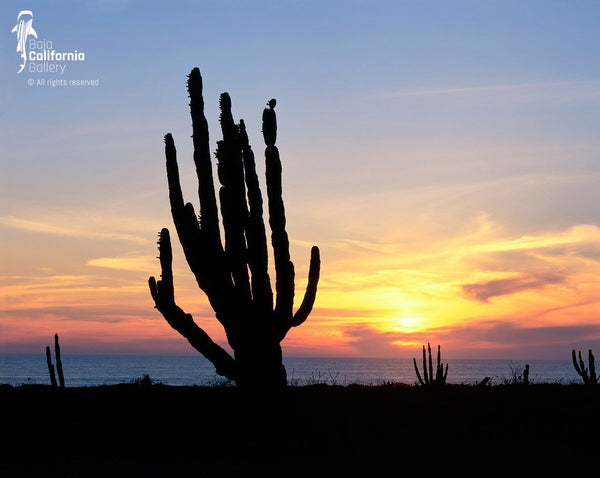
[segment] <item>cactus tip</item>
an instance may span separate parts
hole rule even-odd
[[[191,94],[192,89],[199,88],[201,94],[202,90],[202,79],[199,68],[193,68],[188,76],[187,84],[188,94],[192,95]]]
[[[231,100],[230,95],[227,93],[229,92],[225,92],[220,95],[219,104],[220,108],[223,109],[230,109],[231,107]]]
[[[245,124],[243,119],[240,119],[239,124],[239,129],[240,139],[242,143],[243,147],[249,148],[249,141],[246,130]]]

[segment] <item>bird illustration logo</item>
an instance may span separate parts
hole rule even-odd
[[[21,53],[22,63],[18,72],[16,73],[21,73],[25,66],[27,60],[26,45],[27,38],[31,35],[37,39],[37,34],[32,25],[33,19],[33,13],[29,10],[23,10],[19,12],[17,19],[17,23],[13,28],[11,33],[17,33],[17,46],[16,51]]]

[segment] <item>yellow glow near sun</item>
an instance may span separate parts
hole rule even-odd
[[[392,328],[400,332],[409,333],[418,331],[422,329],[424,324],[426,321],[425,319],[417,317],[403,317],[395,319],[395,326]]]

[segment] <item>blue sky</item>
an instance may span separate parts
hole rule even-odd
[[[239,117],[245,118],[259,145],[259,115],[266,98],[278,97],[283,137],[289,147],[315,159],[301,167],[307,177],[318,167],[326,168],[321,178],[339,173],[339,161],[321,162],[321,154],[341,154],[345,146],[357,152],[344,162],[343,182],[351,189],[364,188],[361,171],[381,169],[384,182],[403,180],[387,170],[397,168],[398,146],[454,143],[474,150],[472,145],[547,144],[550,140],[563,145],[591,143],[596,130],[599,71],[598,48],[600,6],[595,2],[426,1],[422,2],[180,2],[167,6],[161,2],[107,1],[99,2],[30,2],[25,5],[34,11],[34,25],[41,36],[53,39],[55,45],[86,51],[87,61],[65,73],[70,78],[100,78],[101,87],[57,90],[28,88],[24,74],[15,75],[14,35],[5,35],[2,52],[4,141],[10,154],[21,147],[33,129],[38,137],[60,137],[64,145],[88,144],[86,134],[122,142],[140,140],[146,151],[128,151],[129,165],[141,177],[147,169],[152,135],[186,129],[186,97],[181,92],[186,73],[195,65],[204,72],[209,121],[214,125],[219,92],[229,90]],[[91,167],[83,157],[76,161],[87,172],[126,166],[117,151]],[[23,2],[2,2],[5,30],[12,28]],[[393,157],[372,151],[380,145],[393,149]],[[21,175],[30,177],[30,168],[23,164]],[[38,158],[37,167],[54,163]],[[71,167],[76,160],[62,160]]]
[[[325,294],[341,294],[346,261],[372,261],[347,248],[357,240],[366,251],[381,251],[391,244],[401,244],[408,256],[424,243],[449,244],[488,230],[496,238],[561,236],[578,225],[598,227],[600,76],[600,3],[596,1],[229,1],[173,2],[109,1],[4,1],[0,6],[2,22],[0,117],[0,230],[4,236],[3,283],[6,287],[52,277],[115,278],[107,260],[136,259],[135,268],[119,268],[125,289],[151,273],[155,234],[162,226],[170,226],[162,148],[163,134],[174,133],[187,197],[194,201],[195,183],[191,161],[190,123],[185,86],[186,74],[197,65],[204,76],[206,111],[213,143],[218,140],[218,94],[229,91],[237,118],[245,119],[256,155],[261,155],[260,114],[268,98],[276,97],[288,221],[300,272],[307,267],[309,244],[320,243],[329,262],[331,283],[324,282]],[[52,40],[55,50],[85,51],[86,61],[69,65],[64,75],[17,73],[19,62],[13,28],[19,10],[32,10],[37,37]],[[98,87],[28,87],[27,78],[99,79]],[[68,310],[55,311],[55,316],[74,323],[79,299]],[[597,249],[587,244],[573,252],[577,257],[596,258]],[[12,317],[11,292],[5,292],[3,313]],[[141,315],[142,305],[130,315]]]

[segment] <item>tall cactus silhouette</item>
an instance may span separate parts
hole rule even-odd
[[[234,352],[233,356],[211,339],[175,302],[172,268],[172,251],[169,231],[165,227],[159,234],[159,256],[161,267],[161,280],[149,277],[149,286],[155,305],[170,325],[189,341],[191,345],[213,363],[218,374],[233,380],[241,387],[281,387],[287,385],[287,375],[282,360],[281,342],[291,328],[302,324],[311,312],[315,300],[320,271],[320,256],[318,247],[312,247],[307,287],[302,303],[294,314],[294,266],[290,258],[281,180],[281,163],[278,149],[275,145],[277,128],[274,99],[270,100],[262,115],[262,127],[265,144],[266,173],[269,219],[276,277],[274,298],[268,271],[267,233],[263,217],[263,201],[256,171],[254,154],[250,146],[243,119],[237,125],[233,119],[229,94],[224,92],[220,97],[220,121],[223,139],[217,142],[217,171],[220,184],[219,199],[224,236],[222,243],[210,152],[208,124],[204,114],[204,102],[202,94],[202,78],[198,68],[194,68],[188,77],[188,89],[192,119],[194,158],[198,183],[200,209],[198,217],[191,203],[184,203],[180,184],[175,145],[171,134],[165,135],[165,153],[170,202],[173,221],[188,264],[201,290],[206,294],[218,320],[224,328],[228,342]]]

